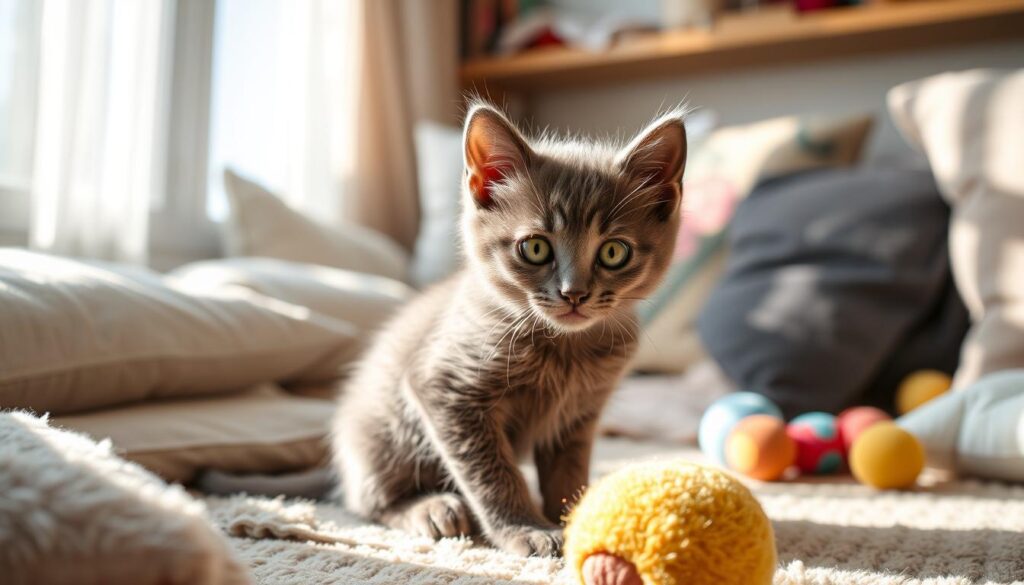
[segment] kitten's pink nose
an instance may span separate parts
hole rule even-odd
[[[588,291],[570,290],[560,290],[560,296],[569,303],[574,306],[582,305],[590,296]]]

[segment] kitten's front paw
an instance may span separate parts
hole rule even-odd
[[[563,533],[561,528],[551,528],[531,526],[512,526],[499,531],[492,539],[496,545],[505,551],[523,556],[541,556],[548,557],[561,555],[563,540]]]
[[[404,513],[403,528],[408,532],[437,539],[448,537],[453,537],[470,534],[471,518],[468,507],[462,497],[454,494],[432,494],[424,496],[410,506]]]

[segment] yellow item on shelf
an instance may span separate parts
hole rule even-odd
[[[776,562],[774,535],[768,518],[750,490],[729,474],[719,469],[681,461],[663,461],[631,465],[602,479],[589,489],[569,516],[565,533],[565,551],[568,565],[575,573],[579,583],[587,585],[609,585],[615,583],[674,585],[765,585],[771,584]]]

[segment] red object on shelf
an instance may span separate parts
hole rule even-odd
[[[531,40],[527,46],[529,48],[534,48],[550,46],[562,46],[566,45],[564,39],[557,34],[551,27],[545,27],[535,38]]]
[[[824,9],[834,7],[839,4],[837,0],[794,0],[795,8],[800,12],[806,12]]]

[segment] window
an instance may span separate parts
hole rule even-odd
[[[353,3],[282,0],[154,0],[139,18],[161,30],[155,110],[160,119],[152,139],[153,175],[148,226],[140,229],[147,234],[151,263],[159,268],[218,253],[217,223],[228,214],[222,176],[228,166],[328,218],[338,210],[336,173],[349,145],[348,134],[337,129],[353,115],[338,116],[339,106],[354,108],[355,35],[337,23],[355,23]],[[41,78],[40,65],[54,64],[58,82],[61,70],[89,73],[86,97],[65,97],[74,113],[87,121],[98,118],[82,114],[80,103],[110,114],[116,110],[118,86],[101,59],[132,56],[120,45],[153,38],[132,21],[134,2],[89,5],[95,12],[72,2],[58,5],[32,0],[0,0],[0,235],[7,235],[0,244],[23,243],[27,237],[34,167],[48,158],[33,158],[37,134],[49,136],[37,122],[40,82],[52,81],[50,75]],[[61,58],[75,50],[60,44],[61,35],[42,36],[45,24],[84,23],[78,36],[103,50],[87,53],[101,63],[85,69]],[[80,124],[68,124],[72,138],[59,134],[50,158],[60,160],[62,140],[79,146],[84,161],[95,150],[77,137]],[[62,16],[74,11],[74,18],[54,19],[47,10],[53,6],[77,9],[58,11]],[[132,120],[109,115],[121,128]],[[101,15],[82,21],[80,12]],[[58,186],[52,191],[67,195],[67,189]],[[61,168],[79,168],[70,163]]]
[[[35,0],[0,0],[0,231],[24,231],[28,216],[28,196],[31,183],[37,79],[41,22],[41,5]]]
[[[227,210],[222,184],[223,168],[230,167],[288,198],[289,203],[328,218],[338,212],[336,174],[351,157],[346,130],[356,104],[352,83],[357,71],[357,35],[353,34],[351,23],[357,22],[356,2],[296,2],[292,0],[218,0],[214,36],[210,145],[207,214],[217,221],[225,216]]]
[[[219,0],[214,32],[209,171],[206,210],[209,217],[218,222],[227,215],[227,204],[223,188],[222,174],[225,167],[230,166],[243,175],[256,179],[276,192],[284,190],[287,167],[287,121],[284,117],[287,96],[284,91],[290,84],[280,63],[283,18],[280,0]]]

